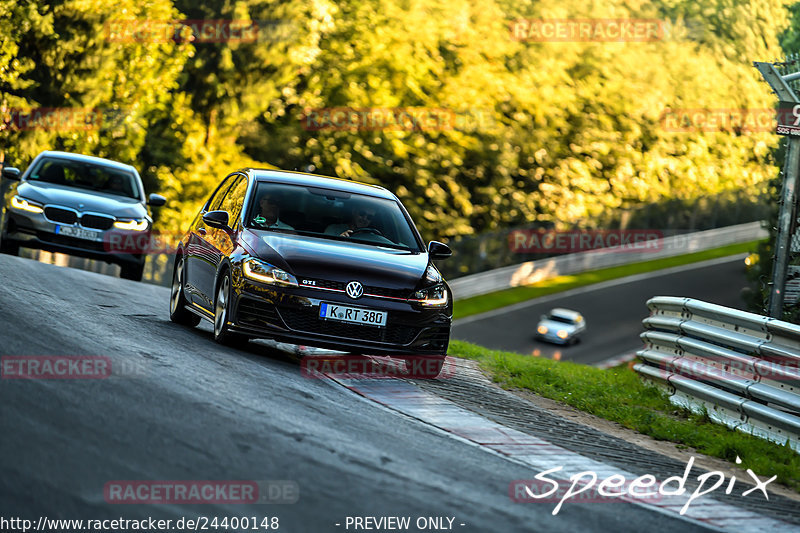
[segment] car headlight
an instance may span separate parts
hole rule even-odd
[[[416,302],[424,306],[431,307],[442,307],[447,305],[448,301],[448,292],[443,283],[435,286],[419,290],[414,293],[414,298]]]
[[[544,335],[548,332],[548,328],[544,325],[540,325],[539,327],[538,325],[537,331],[539,334]]]
[[[114,222],[113,226],[118,229],[122,230],[135,231],[145,231],[149,225],[147,219],[143,219],[139,220],[119,221]]]
[[[557,332],[557,336],[561,339],[566,339],[568,336],[568,332],[565,330],[560,330]]]
[[[43,207],[39,204],[23,198],[19,196],[14,196],[11,200],[11,207],[20,210],[32,213],[38,214],[43,212]]]
[[[253,258],[251,258],[244,261],[243,266],[243,272],[246,277],[258,281],[271,284],[279,285],[298,286],[297,280],[294,276],[283,270],[273,266],[267,263]]]

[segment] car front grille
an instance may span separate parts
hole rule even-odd
[[[111,217],[88,214],[83,214],[80,219],[80,223],[83,227],[101,230],[107,230],[112,228],[114,223],[115,219]]]
[[[371,295],[395,298],[407,299],[411,297],[411,291],[406,289],[395,289],[365,285],[364,290],[364,295]],[[304,286],[312,288],[333,289],[344,292],[347,282],[343,282],[330,280],[314,279],[309,279],[306,281],[313,281],[313,285],[308,285],[304,284]]]
[[[393,325],[389,322],[386,327],[380,328],[319,319],[317,308],[309,309],[301,309],[286,307],[279,307],[278,312],[290,329],[300,332],[315,334],[320,334],[348,339],[404,345],[411,343],[419,333],[420,328],[411,326]]]
[[[65,224],[74,224],[77,220],[77,213],[73,211],[56,207],[46,207],[43,212],[47,218],[53,222]]]

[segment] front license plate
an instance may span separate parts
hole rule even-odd
[[[387,312],[383,311],[377,311],[361,308],[357,308],[335,304],[322,302],[320,305],[320,318],[352,323],[382,327],[386,326]]]
[[[67,226],[57,225],[55,229],[56,234],[82,239],[96,241],[101,240],[101,233],[97,231],[94,231],[72,226]]]

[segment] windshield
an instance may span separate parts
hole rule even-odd
[[[85,162],[56,158],[42,158],[27,178],[31,181],[37,181],[62,185],[106,193],[131,198],[140,199],[141,197],[137,182],[133,174],[120,169]]]
[[[573,325],[577,323],[577,321],[572,319],[561,316],[555,314],[551,314],[548,318],[552,321],[562,323]]]
[[[362,243],[419,252],[420,245],[410,224],[396,201],[329,189],[265,182],[259,182],[251,200],[245,223],[251,228],[283,232],[290,232],[328,239]]]

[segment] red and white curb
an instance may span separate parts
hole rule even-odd
[[[538,473],[563,465],[557,477],[563,480],[581,472],[594,471],[598,480],[620,474],[630,481],[641,475],[625,471],[560,447],[547,441],[498,424],[422,389],[408,381],[395,379],[347,379],[331,376],[332,380],[368,399],[485,448],[531,467]],[[656,500],[624,498],[628,502],[724,531],[749,532],[798,532],[798,526],[775,519],[704,496],[693,501],[683,516],[678,513],[689,499],[691,490],[679,496],[661,496]],[[471,371],[463,362],[448,358],[448,363],[462,366],[465,371]],[[674,474],[681,477],[683,471]]]

